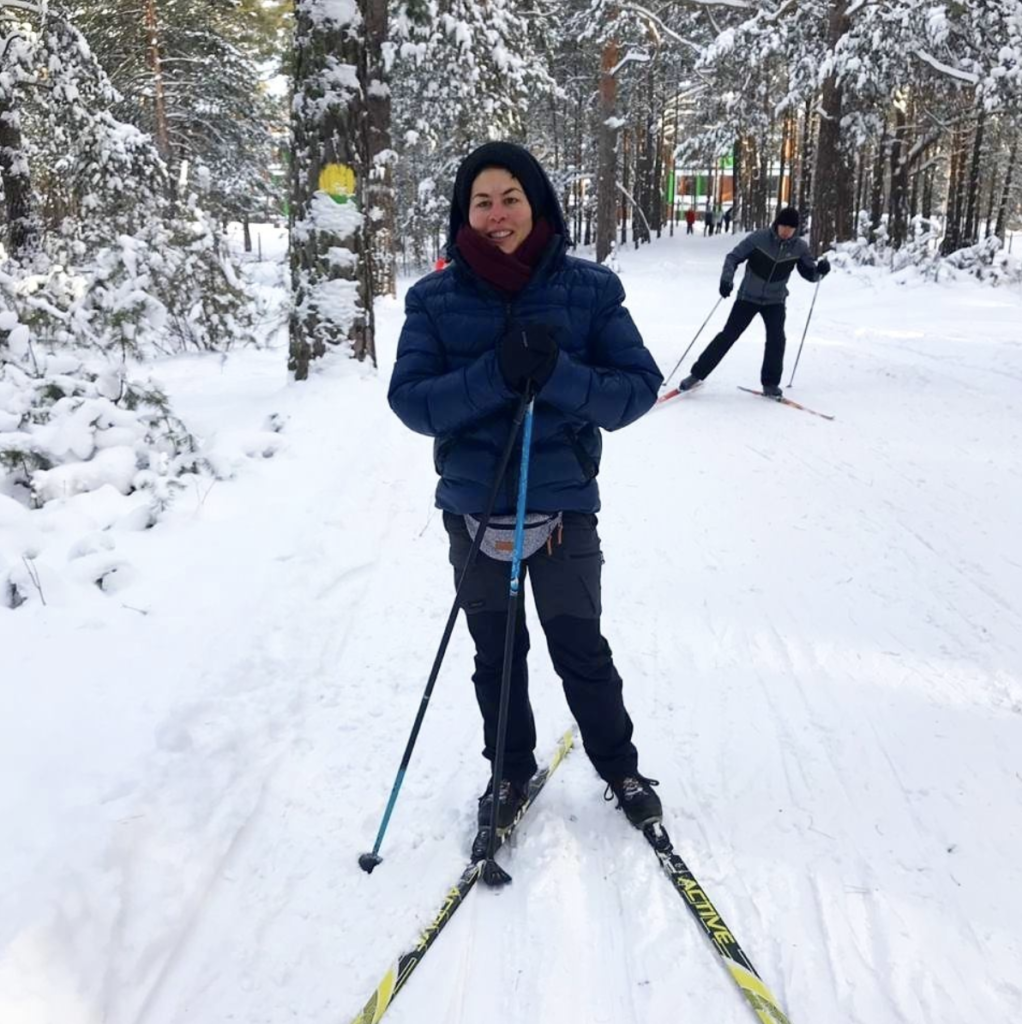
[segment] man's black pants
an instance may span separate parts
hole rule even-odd
[[[706,380],[758,313],[762,316],[766,329],[766,343],[761,373],[761,385],[779,385],[782,377],[785,345],[785,307],[783,303],[767,305],[761,305],[743,300],[737,300],[722,331],[711,341],[692,368],[692,374],[702,380]]]
[[[587,754],[601,776],[608,781],[637,773],[637,752],[631,741],[633,726],[622,699],[622,681],[614,666],[611,649],[600,632],[602,555],[595,514],[564,513],[562,529],[524,563],[554,668],[562,681],[569,707],[578,724]],[[484,722],[484,756],[492,762],[496,742],[504,645],[509,599],[510,563],[494,560],[480,552],[462,590],[462,604],[476,649],[473,683]],[[535,758],[536,732],[528,691],[527,655],[530,645],[523,601],[518,608],[512,665],[504,776],[519,781],[528,780],[538,768]],[[462,517],[444,512],[444,523],[450,539],[450,557],[456,585],[472,545]]]

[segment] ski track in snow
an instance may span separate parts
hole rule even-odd
[[[837,272],[822,287],[792,397],[837,418],[833,423],[744,396],[734,385],[757,382],[763,330],[757,321],[704,387],[607,440],[603,470],[606,633],[618,659],[644,772],[658,779],[673,842],[794,1022],[941,1024],[1012,1020],[1022,1008],[1022,868],[1022,556],[1016,536],[1022,489],[1021,297],[976,286],[880,286]],[[0,788],[0,814],[14,839],[0,855],[0,1023],[16,1024],[348,1023],[399,952],[411,946],[465,863],[485,774],[467,634],[459,623],[374,875],[362,874],[355,859],[371,845],[453,596],[442,521],[433,511],[430,442],[403,429],[384,402],[401,308],[386,301],[379,310],[380,377],[342,365],[303,385],[287,385],[280,351],[169,362],[164,373],[182,413],[215,438],[277,412],[287,420],[275,458],[240,465],[237,478],[182,499],[155,530],[120,541],[138,576],[108,609],[18,610],[14,676],[35,679],[11,708],[22,727],[0,731],[4,775],[20,772],[29,788]],[[751,1021],[751,1012],[644,841],[608,802],[580,743],[552,778],[502,858],[515,882],[498,893],[477,886],[386,1014],[392,1024],[440,1022],[671,1024],[678,1020]],[[706,313],[729,239],[694,237],[621,254],[629,305],[661,367],[671,367]],[[570,719],[530,606],[532,685],[543,760]],[[794,281],[788,316],[789,372],[813,291]]]

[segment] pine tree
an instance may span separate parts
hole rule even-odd
[[[103,0],[100,4],[80,2],[80,21],[122,99],[114,113],[151,135],[170,173],[170,188],[185,191],[199,183],[206,206],[223,219],[247,219],[278,198],[268,169],[274,164],[286,122],[283,106],[266,94],[257,62],[270,46],[264,34],[283,31],[283,14],[278,7],[264,10],[248,1],[245,5],[210,3],[205,0]]]
[[[391,19],[393,121],[395,148],[401,156],[396,168],[395,186],[404,214],[400,230],[414,252],[431,258],[446,225],[446,199],[450,196],[457,165],[470,150],[487,140],[502,139],[524,142],[527,136],[526,116],[531,98],[548,93],[553,87],[542,52],[543,19],[534,17],[534,4],[518,0],[443,0],[435,4],[402,0]]]

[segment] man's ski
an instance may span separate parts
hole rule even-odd
[[[674,849],[671,840],[660,822],[645,826],[642,832],[655,852],[667,877],[698,921],[748,1002],[763,1024],[789,1024],[788,1018],[780,1007],[779,1003],[759,976],[748,957],[688,867]]]
[[[762,391],[739,386],[739,390],[762,397],[771,399],[787,406],[798,409],[825,419],[829,421],[833,421],[835,416],[816,411],[807,407],[784,396],[776,397],[765,395]]]
[[[479,840],[486,830],[482,829],[473,844],[473,856],[456,883],[447,893],[437,914],[423,930],[414,946],[400,955],[395,963],[388,970],[361,1012],[354,1019],[352,1024],[377,1024],[397,994],[401,990],[432,944],[480,878],[483,860],[475,854],[481,848],[485,858],[486,842]],[[574,730],[569,730],[560,739],[548,766],[537,773],[531,781],[528,798],[509,827],[501,831],[498,837],[498,849],[511,835],[550,777],[574,745]]]
[[[688,394],[690,394],[699,388],[701,383],[695,385],[684,392],[679,388],[674,388],[658,397],[655,404],[657,406],[661,405],[674,398]]]

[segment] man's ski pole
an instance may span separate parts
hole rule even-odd
[[[670,373],[664,381],[662,386],[666,387],[677,371],[707,324],[723,300],[721,296],[717,301],[695,335]]]
[[[456,593],[407,744],[391,791],[372,851],[359,856],[358,862],[361,868],[369,874],[382,861],[379,851],[405,775],[457,618],[462,588],[476,557],[491,516],[523,420],[528,408],[531,422],[531,400],[524,395],[516,412],[509,436],[498,467],[485,512],[482,517],[457,585]]]
[[[809,313],[798,351],[796,359],[788,386],[790,388],[792,385],[807,333],[813,312],[822,277],[817,280]]]
[[[486,858],[481,870],[481,878],[489,886],[501,886],[511,881],[511,876],[498,865],[494,859],[497,846],[497,830],[500,790],[505,750],[511,673],[514,654],[515,633],[518,607],[520,601],[521,563],[524,540],[524,526],[528,489],[528,479],[533,421],[534,400],[530,397],[524,424],[514,540],[510,574],[509,601],[506,626],[498,722],[491,788],[491,815]]]

